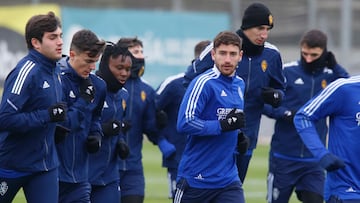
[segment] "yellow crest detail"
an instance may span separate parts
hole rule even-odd
[[[264,59],[261,63],[261,67],[263,72],[265,72],[267,70],[267,66],[268,66],[266,61]]]
[[[141,91],[141,95],[139,96],[141,96],[141,100],[144,102],[146,99],[146,93],[143,91]]]
[[[326,80],[322,80],[321,85],[323,89],[327,86],[327,81]]]
[[[273,16],[271,15],[270,14],[268,18],[269,22],[269,25],[273,25]]]
[[[122,101],[122,107],[125,112],[126,106],[126,102],[123,98]]]

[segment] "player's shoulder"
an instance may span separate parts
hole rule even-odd
[[[277,53],[281,53],[280,52],[276,45],[273,44],[269,42],[265,42],[264,45],[264,49]]]

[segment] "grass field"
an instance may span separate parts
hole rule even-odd
[[[145,203],[171,203],[172,201],[167,198],[168,190],[167,185],[166,170],[161,167],[161,155],[158,148],[147,141],[144,141],[143,157],[143,161],[145,170],[146,184],[146,194]],[[255,150],[253,158],[251,161],[247,176],[245,182],[244,187],[246,202],[249,203],[265,203],[266,193],[266,178],[268,159],[268,147],[264,145],[261,145]],[[24,196],[22,192],[20,192],[14,201],[14,203],[26,203]],[[293,196],[290,203],[295,203],[300,202]]]

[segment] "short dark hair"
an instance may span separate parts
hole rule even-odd
[[[132,38],[123,38],[119,39],[119,41],[117,43],[118,46],[126,48],[133,47],[139,45],[142,47],[143,47],[143,45],[142,41],[137,38],[138,37],[134,37]]]
[[[305,32],[300,41],[300,45],[302,46],[305,45],[311,48],[315,48],[317,47],[321,48],[325,50],[327,47],[327,35],[323,32],[319,30],[315,29],[312,29],[312,30]]]
[[[194,57],[197,58],[205,48],[207,46],[212,42],[209,40],[204,40],[199,42],[195,45],[194,50]]]
[[[55,16],[54,12],[51,11],[46,14],[41,14],[32,16],[28,21],[25,28],[25,39],[27,44],[27,48],[30,49],[34,48],[31,42],[32,39],[34,38],[40,41],[41,43],[45,32],[52,32],[56,30],[59,26],[61,29],[61,22],[58,17]]]
[[[239,36],[239,35],[233,32],[229,31],[222,31],[215,37],[214,42],[214,49],[215,49],[221,45],[223,44],[226,45],[234,45],[239,47],[239,50],[243,49],[242,48],[242,40]]]
[[[76,52],[81,53],[85,52],[87,53],[89,57],[94,57],[102,53],[105,48],[105,42],[104,40],[100,40],[96,35],[96,34],[89,30],[85,29],[84,29],[75,33],[73,36],[70,48],[70,50],[74,50]]]

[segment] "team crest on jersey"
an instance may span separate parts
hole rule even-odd
[[[122,107],[124,111],[126,108],[126,103],[125,99],[122,99]]]
[[[261,63],[261,67],[263,72],[265,72],[267,69],[268,65],[266,61],[267,60],[263,60]]]
[[[146,93],[143,91],[141,91],[140,97],[141,95],[141,100],[144,102],[146,99]]]
[[[322,80],[321,85],[323,89],[327,86],[327,81],[326,80]]]
[[[8,189],[8,187],[7,182],[4,181],[0,183],[0,195],[3,196],[5,195]]]

